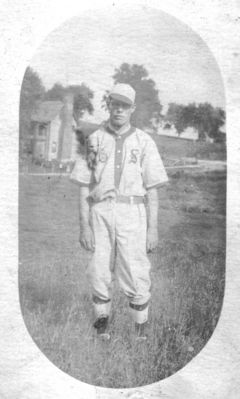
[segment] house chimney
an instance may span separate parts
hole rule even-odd
[[[63,101],[63,106],[61,114],[62,126],[60,133],[59,151],[58,156],[58,160],[64,162],[70,161],[71,157],[72,146],[73,134],[72,124],[73,122],[73,94],[71,93],[67,93],[64,98]]]

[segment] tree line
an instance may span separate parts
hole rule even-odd
[[[116,68],[112,77],[114,83],[128,83],[136,90],[136,110],[133,115],[133,124],[140,128],[149,128],[154,130],[158,126],[160,121],[165,121],[175,126],[179,136],[188,127],[193,127],[198,131],[200,140],[204,140],[208,137],[212,138],[216,140],[221,133],[220,128],[225,124],[225,111],[219,107],[214,107],[209,103],[193,103],[186,105],[170,103],[167,111],[165,115],[162,114],[162,105],[159,98],[159,92],[154,81],[150,78],[147,69],[142,65],[124,63],[118,68]],[[94,110],[92,102],[94,95],[93,91],[85,84],[64,86],[59,83],[54,84],[51,89],[46,90],[38,74],[30,66],[26,70],[23,81],[20,98],[20,138],[24,139],[30,134],[31,115],[39,102],[50,100],[58,100],[63,101],[66,94],[71,93],[73,96],[73,115],[76,121],[82,118],[84,111],[93,114]],[[105,92],[102,101],[102,106],[106,107],[109,92]]]

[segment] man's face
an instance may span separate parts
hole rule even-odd
[[[123,126],[128,123],[129,123],[131,116],[135,109],[135,105],[131,105],[121,101],[113,99],[110,99],[109,106],[108,106],[110,114],[110,120],[112,125],[119,128]]]

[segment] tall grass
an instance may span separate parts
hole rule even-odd
[[[168,188],[160,192],[160,206],[159,223],[160,245],[156,252],[150,255],[152,266],[152,295],[148,329],[149,339],[141,344],[135,340],[132,321],[129,312],[128,303],[116,285],[110,327],[111,338],[110,342],[99,341],[92,327],[93,317],[90,295],[85,277],[85,269],[87,262],[87,254],[79,247],[78,238],[77,188],[65,178],[58,178],[21,176],[20,185],[20,255],[19,278],[20,299],[23,316],[28,329],[35,342],[47,357],[62,370],[80,380],[96,385],[115,388],[139,386],[149,384],[171,375],[191,360],[203,347],[213,332],[220,314],[224,290],[225,258],[225,173],[196,174],[181,172],[174,173]]]

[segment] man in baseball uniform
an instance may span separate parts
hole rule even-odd
[[[135,90],[127,84],[116,84],[110,94],[108,106],[110,118],[88,137],[85,152],[80,154],[71,175],[71,179],[79,183],[80,237],[80,244],[87,250],[92,252],[87,270],[87,274],[90,284],[96,319],[94,325],[98,334],[109,337],[107,330],[112,298],[112,279],[114,273],[122,290],[129,300],[129,305],[135,325],[136,337],[140,339],[146,339],[145,327],[148,319],[148,311],[151,283],[149,274],[150,270],[150,263],[146,253],[153,250],[158,244],[158,195],[157,188],[168,180],[163,164],[156,146],[152,138],[141,130],[130,125],[131,116],[135,109]]]

